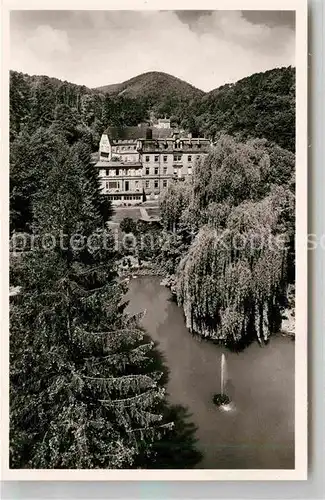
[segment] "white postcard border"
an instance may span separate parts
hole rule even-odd
[[[1,99],[2,141],[2,179],[0,190],[2,220],[1,229],[1,303],[2,309],[1,360],[2,371],[1,400],[2,423],[1,430],[1,458],[2,478],[6,480],[33,480],[127,481],[150,480],[204,481],[229,480],[233,481],[280,480],[307,480],[307,445],[308,441],[307,422],[307,300],[308,293],[307,280],[307,140],[307,0],[217,0],[202,0],[197,4],[192,0],[112,0],[108,1],[100,0],[46,0],[4,0],[2,4],[2,94]],[[9,240],[9,127],[9,10],[23,10],[223,10],[296,10],[296,196],[296,330],[295,353],[295,468],[291,470],[222,470],[218,469],[164,470],[65,470],[9,469],[9,300],[8,296],[9,286]]]

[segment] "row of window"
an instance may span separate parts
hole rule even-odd
[[[183,141],[179,141],[181,142],[176,142],[175,145],[175,149],[182,149],[184,146],[184,145]],[[190,148],[194,147],[193,146],[193,144],[191,143],[185,143],[185,146]],[[196,146],[196,147],[200,149],[202,145],[199,143],[194,145]]]
[[[121,187],[119,182],[113,181],[109,181],[111,182],[106,182],[106,189],[110,190],[112,189],[116,189],[120,190]],[[159,180],[154,180],[154,188],[157,189],[159,188]],[[125,191],[129,191],[130,189],[128,182],[126,182],[124,188]],[[162,185],[164,188],[167,187],[167,179],[162,180]],[[145,187],[147,190],[150,186],[150,182],[148,179],[145,183]],[[136,182],[135,189],[135,190],[139,190],[139,186]]]
[[[153,147],[161,149],[168,149],[170,146],[170,149],[180,149],[187,148],[192,149],[194,146],[195,150],[196,148],[201,149],[202,145],[201,143],[197,143],[185,142],[182,141],[171,144],[172,143],[168,144],[167,142],[156,141],[155,143],[150,146]],[[204,143],[207,147],[208,143],[208,142]],[[148,147],[145,142],[144,147]],[[139,149],[141,149],[142,148],[140,144]]]
[[[106,176],[124,176],[122,175],[129,176],[140,176],[143,174],[142,173],[141,169],[133,169],[135,170],[129,169],[120,169],[116,168],[118,169],[106,169]]]
[[[182,170],[182,167],[175,167],[173,173],[175,174],[173,175],[181,174]],[[145,175],[150,175],[150,168],[148,167],[146,167],[145,171]],[[154,170],[154,175],[159,175],[159,170],[156,166]],[[188,174],[192,174],[192,170],[191,166],[188,166],[188,170],[187,168]],[[167,167],[164,167],[163,170],[163,175],[167,175]]]
[[[112,150],[112,151],[116,151],[117,152],[121,151],[136,150],[136,145],[130,145],[128,146],[120,146],[114,147],[113,145]]]
[[[142,196],[140,195],[109,195],[109,199],[114,200],[141,200],[142,198]]]
[[[185,147],[188,148],[193,148],[193,146],[199,149],[201,149],[202,145],[201,143],[196,143],[194,144],[190,142],[176,141],[172,146],[176,149],[181,149]],[[135,144],[128,144],[130,145],[122,146],[112,146],[112,151],[115,152],[137,150],[137,145]],[[159,142],[156,143],[156,147],[162,147],[166,149],[168,148],[168,144],[167,142],[163,143],[159,141]]]
[[[148,167],[146,167],[145,171],[145,175],[150,175],[150,168]],[[159,175],[159,171],[158,167],[155,167],[154,170],[154,175]],[[174,168],[174,174],[177,174],[180,169],[180,172],[182,167],[177,167],[179,168]],[[163,175],[167,175],[167,167],[164,167],[163,170]],[[191,166],[188,166],[188,173],[190,174],[192,173],[192,169]]]
[[[140,200],[142,197],[139,195],[124,195],[124,200]]]
[[[159,180],[154,180],[154,188],[157,189],[159,188]],[[150,188],[150,181],[146,180],[148,181],[145,181],[145,188],[148,189]],[[166,179],[162,181],[162,185],[164,189],[165,188],[167,187],[167,181]]]
[[[181,161],[182,157],[182,155],[173,155],[173,160],[176,161]],[[157,162],[159,162],[159,155],[155,155],[154,157],[154,161]],[[167,162],[168,160],[168,159],[167,155],[164,155],[163,158],[163,162]],[[187,160],[189,162],[193,161],[192,160],[192,155],[188,155]],[[148,156],[145,156],[145,161],[148,162],[150,161],[150,156],[146,155]],[[199,158],[199,157],[200,156],[196,157]]]
[[[120,161],[124,163],[134,163],[139,162],[139,158],[138,155],[128,156],[124,155],[118,156],[114,155],[113,159]]]
[[[154,169],[154,175],[159,175],[159,169],[160,168],[156,167]],[[145,171],[145,175],[150,175],[150,168],[148,167],[146,167]],[[163,170],[163,174],[166,175],[167,173],[167,167],[164,167]]]
[[[106,182],[106,188],[109,189],[120,189],[123,184],[118,181],[108,181],[110,182]],[[130,181],[125,181],[124,183],[124,187],[125,191],[129,191],[130,189]],[[134,188],[137,192],[139,189],[139,181],[135,181],[134,186]]]
[[[129,176],[127,175],[136,176],[141,176],[142,173],[140,169],[139,170],[131,171],[126,170],[114,169],[108,170],[107,168],[106,172],[106,176],[118,176],[122,175]],[[158,176],[159,174],[159,167],[155,167],[153,176],[154,175]],[[167,175],[167,166],[164,166],[162,171],[162,175]],[[150,175],[150,167],[146,167],[145,170],[145,175]],[[192,172],[192,167],[188,165],[188,173],[191,174]],[[178,168],[174,168],[174,174],[178,172],[178,170],[182,167],[176,167]]]

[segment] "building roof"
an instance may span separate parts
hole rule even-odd
[[[171,138],[173,134],[173,129],[164,128],[158,129],[160,128],[153,128],[152,135],[153,139],[162,139]]]
[[[115,142],[120,140],[127,141],[135,141],[139,139],[143,139],[150,138],[151,134],[153,139],[162,139],[171,137],[173,133],[173,129],[159,129],[154,127],[152,128],[148,126],[144,125],[138,126],[116,127],[110,127],[105,131],[111,141]]]
[[[122,140],[136,140],[146,136],[146,131],[147,127],[143,126],[128,126],[126,127],[109,127],[106,132],[106,133],[111,141]]]

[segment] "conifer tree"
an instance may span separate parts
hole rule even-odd
[[[112,205],[108,197],[102,194],[101,191],[98,175],[98,171],[91,162],[91,144],[81,140],[73,145],[72,151],[76,161],[80,167],[80,172],[85,178],[85,189],[87,189],[88,194],[91,198],[94,205],[99,212],[104,221],[108,221],[111,217],[113,213]]]
[[[137,319],[124,314],[123,289],[116,279],[114,244],[98,209],[93,202],[85,177],[81,175],[72,153],[53,167],[48,175],[46,187],[35,195],[33,206],[33,230],[40,243],[40,248],[22,257],[16,277],[22,290],[11,309],[10,353],[11,397],[11,468],[111,468],[132,467],[138,454],[150,454],[151,444],[166,432],[173,424],[163,421],[164,390],[159,381],[161,373],[153,371],[151,356],[153,345],[138,326]]]

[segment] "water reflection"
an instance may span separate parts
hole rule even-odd
[[[146,308],[147,312],[143,320],[143,325],[153,339],[159,343],[159,348],[163,353],[170,372],[167,388],[171,404],[186,406],[191,414],[193,423],[197,426],[198,447],[204,456],[197,467],[204,468],[274,469],[281,468],[289,469],[294,467],[294,343],[281,335],[273,337],[267,346],[261,347],[257,344],[253,344],[240,353],[226,351],[227,361],[228,368],[227,391],[232,403],[229,411],[216,407],[212,401],[213,395],[220,390],[221,384],[220,361],[224,348],[205,341],[201,341],[189,334],[185,326],[182,310],[170,299],[170,292],[160,285],[159,277],[141,277],[131,281],[128,296],[130,312],[135,313]]]

